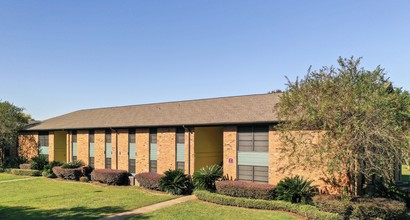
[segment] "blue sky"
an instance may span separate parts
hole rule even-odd
[[[209,1],[205,0],[173,1],[14,1],[0,0],[0,98],[26,108],[27,112],[37,119],[45,119],[80,109],[226,96],[263,93],[276,89],[285,89],[286,75],[292,80],[305,74],[311,64],[315,70],[322,66],[335,64],[338,57],[362,56],[364,68],[372,69],[379,64],[385,68],[395,85],[410,90],[410,9],[410,1],[258,1]]]

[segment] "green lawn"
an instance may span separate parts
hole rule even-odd
[[[136,187],[117,187],[100,186],[76,182],[61,181],[43,178],[33,179],[34,180],[20,181],[0,184],[0,216],[2,220],[9,219],[75,219],[97,219],[115,213],[122,212],[167,200],[174,198],[174,196],[166,195],[145,191]]]
[[[222,206],[203,202],[195,201],[190,201],[183,203],[165,208],[154,212],[141,215],[129,218],[131,220],[145,219],[178,220],[178,219],[185,220],[196,220],[198,219],[213,220],[213,219],[218,220],[242,219],[263,220],[267,219],[276,220],[294,220],[298,218],[292,216],[284,213],[271,211],[250,209],[226,206]]]
[[[0,173],[0,182],[2,181],[9,180],[18,179],[29,178],[26,176],[18,176],[10,174]]]

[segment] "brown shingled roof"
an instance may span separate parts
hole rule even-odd
[[[49,130],[72,129],[109,128],[134,127],[175,126],[212,125],[235,124],[258,123],[267,123],[276,122],[277,118],[273,111],[280,94],[266,94],[216,98],[164,103],[138,105],[118,107],[90,109],[77,111],[46,120],[39,124],[29,128],[26,130]]]

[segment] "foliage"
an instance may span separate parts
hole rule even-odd
[[[37,170],[25,169],[11,169],[11,174],[25,176],[40,176],[42,175],[41,171]]]
[[[216,189],[215,185],[215,181],[220,180],[223,176],[222,166],[215,164],[213,165],[204,167],[197,171],[193,173],[193,183],[196,189],[202,189],[207,190],[212,192]]]
[[[142,173],[134,175],[137,183],[138,181],[139,186],[149,189],[154,190],[160,190],[159,186],[161,178],[163,177],[163,175],[155,173]]]
[[[60,165],[64,164],[58,161],[53,161],[49,162],[45,167],[44,165],[43,176],[50,178],[55,178],[56,176],[53,172],[53,167],[58,166],[62,166]]]
[[[410,198],[406,192],[400,189],[393,183],[388,184],[384,182],[380,181],[375,181],[375,188],[372,193],[369,194],[370,197],[378,197],[391,199],[399,201],[404,202],[409,206],[410,206]]]
[[[128,178],[129,174],[127,171],[123,170],[103,169],[96,169],[91,173],[92,181],[96,181],[110,185],[127,185],[129,184],[129,180]]]
[[[89,182],[89,178],[85,176],[81,176],[83,177],[80,177],[79,181],[82,182]]]
[[[44,168],[48,163],[48,156],[40,154],[40,155],[32,157],[31,160],[31,169],[36,170],[40,170],[40,171],[44,170]]]
[[[319,196],[315,196],[313,199],[314,205],[323,211],[329,212],[336,213],[342,216],[346,219],[405,219],[406,211],[406,204],[402,202],[390,199],[384,198],[357,198],[351,201],[344,201],[335,196],[328,196],[323,195]]]
[[[188,194],[192,193],[193,186],[191,180],[188,175],[184,174],[184,171],[180,169],[175,169],[177,170],[169,170],[164,172],[164,176],[160,179],[159,186],[160,190],[170,193],[174,195],[181,195]]]
[[[4,169],[5,168],[19,168],[20,163],[21,164],[28,163],[28,160],[24,157],[20,157],[20,156],[18,157],[8,157],[4,158],[3,163],[0,163],[0,167]]]
[[[256,199],[273,200],[275,197],[275,186],[267,184],[263,184],[241,181],[216,181],[216,193],[236,197],[241,197],[245,198]]]
[[[0,101],[0,164],[4,164],[4,153],[5,149],[16,145],[18,138],[18,132],[24,128],[28,124],[29,116],[23,113],[24,109],[16,106],[6,101]]]
[[[283,179],[277,184],[276,191],[276,195],[278,200],[282,200],[294,203],[310,204],[312,198],[315,194],[315,188],[311,186],[312,181],[309,181],[297,175],[293,177],[287,177]]]
[[[194,193],[198,199],[222,205],[226,205],[233,206],[249,208],[271,210],[276,210],[290,212],[300,215],[308,219],[318,219],[339,220],[343,219],[340,215],[332,213],[321,211],[315,207],[310,205],[303,205],[291,203],[283,201],[271,200],[263,200],[242,198],[232,197],[209,192],[204,190],[195,190]]]
[[[84,162],[83,162],[80,160],[76,161],[74,161],[66,163],[64,163],[61,167],[65,169],[70,169],[77,168],[81,167],[85,165]]]
[[[20,164],[19,167],[21,169],[31,169],[31,164],[29,163],[23,163],[25,164]]]
[[[303,79],[292,82],[288,80],[287,89],[280,97],[276,110],[278,118],[281,123],[278,128],[281,132],[281,139],[285,144],[283,150],[288,153],[292,163],[281,169],[291,169],[305,167],[326,167],[324,171],[329,179],[341,179],[335,185],[342,188],[346,186],[349,193],[353,195],[358,194],[360,176],[370,179],[372,175],[390,182],[394,180],[394,170],[398,167],[394,164],[404,162],[404,152],[409,152],[409,142],[406,138],[408,131],[410,119],[410,96],[408,92],[393,86],[392,82],[387,78],[384,70],[378,66],[373,71],[366,70],[360,66],[361,59],[348,59],[338,58],[339,67],[324,67],[317,71],[309,71]],[[306,131],[315,131],[316,135]]]
[[[56,166],[52,168],[53,173],[59,178],[65,179],[68,180],[74,180],[78,181],[81,176],[83,176],[82,168],[62,168],[62,166]]]

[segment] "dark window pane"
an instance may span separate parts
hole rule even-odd
[[[89,165],[94,168],[95,164],[94,163],[94,157],[89,157]]]
[[[94,143],[94,130],[90,130],[89,133],[89,143]]]
[[[105,143],[111,143],[111,131],[106,131],[105,138]]]
[[[175,168],[183,170],[185,169],[185,163],[183,162],[176,162],[176,166],[178,166]]]
[[[156,128],[152,128],[151,130],[150,128],[150,138],[149,136],[150,140],[150,143],[155,144],[157,143],[157,130]]]
[[[150,160],[150,165],[149,163],[150,167],[149,171],[150,169],[150,172],[155,173],[157,172],[157,161],[155,160]]]
[[[77,161],[77,156],[73,156],[72,159],[73,161]]]
[[[136,143],[136,137],[135,133],[129,133],[129,143]]]
[[[111,169],[111,158],[105,158],[105,168],[107,169]]]
[[[129,159],[129,173],[136,173],[136,160],[134,159]]]
[[[72,131],[72,142],[77,142],[77,131]]]
[[[183,144],[185,141],[185,130],[182,128],[178,128],[176,134],[176,142],[179,143]]]
[[[239,165],[238,168],[238,178],[239,180],[256,182],[263,183],[268,183],[268,179],[269,175],[268,168],[267,166],[247,166]]]

